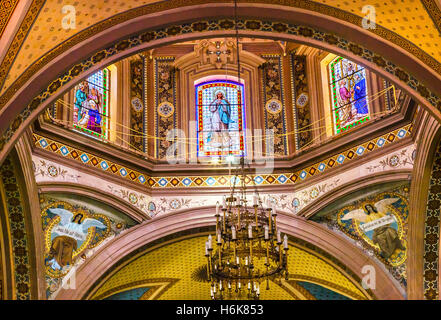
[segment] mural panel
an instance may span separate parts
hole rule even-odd
[[[0,187],[2,190],[2,195],[5,206],[4,209],[6,211],[4,217],[8,220],[11,244],[12,250],[11,255],[12,265],[14,272],[14,286],[13,291],[15,295],[14,299],[19,300],[29,300],[33,297],[31,293],[33,275],[32,271],[34,266],[32,263],[32,255],[33,253],[29,237],[33,237],[26,231],[29,227],[29,220],[25,219],[27,214],[25,204],[28,200],[25,195],[20,182],[23,178],[20,171],[19,164],[20,162],[15,152],[11,152],[0,167]]]
[[[177,121],[176,106],[177,96],[176,89],[176,71],[173,66],[174,57],[157,57],[155,60],[154,70],[155,80],[155,127],[156,137],[155,142],[156,158],[163,159],[167,156],[168,148],[174,142],[167,140],[167,133],[171,130],[176,129]]]
[[[46,273],[47,291],[46,293],[48,298],[63,285],[63,278],[76,266],[84,261],[93,253],[93,249],[100,245],[106,239],[114,236],[131,226],[127,219],[115,217],[104,210],[97,212],[89,207],[74,201],[65,201],[45,195],[40,197],[42,226],[44,232],[45,250],[45,256],[44,260]]]
[[[245,155],[244,118],[245,107],[244,102],[244,86],[239,83],[231,81],[213,81],[200,84],[196,86],[196,108],[198,123],[197,139],[198,143],[198,157],[224,156],[233,155]]]
[[[373,256],[386,266],[395,279],[405,288],[406,284],[407,237],[408,198],[409,186],[404,185],[388,191],[379,193],[354,202],[338,210],[319,218],[312,218],[312,220],[323,223],[335,231],[340,232],[354,241],[357,245],[361,246],[368,255]]]

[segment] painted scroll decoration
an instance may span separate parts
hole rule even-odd
[[[176,129],[177,122],[176,107],[177,98],[176,95],[176,71],[173,65],[175,58],[173,57],[157,57],[154,61],[155,91],[155,133],[156,137],[155,142],[156,157],[159,159],[164,159],[171,152],[172,148],[168,149],[173,143],[173,141],[168,141],[167,136],[170,130]]]
[[[306,60],[306,56],[302,55],[296,55],[292,52],[291,57],[291,64],[292,80],[293,96],[294,116],[296,131],[296,148],[300,149],[310,144],[312,140],[311,111],[309,101],[309,94],[306,67],[307,62]]]
[[[286,132],[286,122],[285,105],[283,87],[282,61],[280,55],[274,54],[269,55],[261,55],[266,61],[263,66],[262,70],[264,111],[265,127],[266,130],[273,130],[274,138],[273,149],[272,147],[270,139],[267,138],[266,145],[266,153],[269,157],[273,153],[276,155],[286,155],[288,152]]]

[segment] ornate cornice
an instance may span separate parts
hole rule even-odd
[[[145,173],[91,153],[34,133],[33,136],[35,148],[42,149],[60,156],[74,161],[84,166],[96,168],[96,169],[113,175],[138,185],[144,186],[150,189],[175,188],[225,187],[229,185],[230,181],[223,175],[215,175],[197,176],[193,175],[179,176],[151,176]],[[311,178],[320,174],[334,169],[345,163],[351,162],[387,145],[393,144],[406,137],[411,135],[412,129],[412,125],[410,124],[403,127],[372,139],[371,140],[329,157],[302,169],[291,172],[272,174],[253,174],[254,184],[252,180],[246,181],[250,185],[264,186],[269,185],[293,185]]]

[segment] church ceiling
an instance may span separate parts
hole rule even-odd
[[[74,36],[81,33],[81,38],[85,39],[99,31],[123,20],[138,15],[128,11],[144,5],[144,12],[152,12],[181,6],[181,2],[175,1],[133,0],[119,1],[104,0],[92,2],[80,0],[73,3],[76,9],[76,28],[66,30],[62,28],[61,22],[65,14],[61,12],[63,2],[55,0],[35,0],[31,6],[27,15],[6,57],[2,63],[2,69],[6,71],[0,75],[2,84],[1,94],[30,66],[55,48]],[[401,38],[407,40],[403,42],[404,48],[415,55],[412,45],[431,58],[437,61],[441,61],[441,36],[436,23],[441,24],[439,18],[441,12],[433,0],[382,1],[361,0],[356,3],[342,0],[325,0],[317,2],[307,1],[289,1],[289,6],[300,7],[330,15],[349,22],[358,24],[365,15],[362,11],[364,5],[374,6],[376,10],[376,22],[378,26],[373,32],[389,40]],[[13,1],[1,1],[4,6],[2,14],[7,17],[14,7]],[[184,1],[185,5],[207,3],[207,1]],[[125,12],[129,14],[116,18],[114,16]],[[262,0],[257,2],[276,2]],[[11,3],[8,8],[5,3]]]
[[[120,294],[120,298],[130,299],[129,295],[138,299],[157,299],[174,300],[178,299],[201,300],[209,300],[210,285],[206,280],[206,259],[201,250],[206,240],[205,236],[178,241],[147,253],[133,260],[108,277],[93,295],[91,299],[116,299],[115,294]],[[302,248],[290,246],[289,270],[290,276],[289,281],[283,281],[282,286],[270,281],[270,290],[262,290],[261,299],[266,300],[290,300],[321,299],[325,294],[328,298],[341,299],[367,299],[364,293],[355,285],[353,280],[341,272],[325,259]],[[133,289],[145,288],[140,292],[136,294]]]

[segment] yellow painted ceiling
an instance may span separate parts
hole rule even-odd
[[[377,16],[376,23],[394,32],[413,43],[422,49],[427,53],[439,61],[441,60],[441,36],[434,23],[420,0],[353,0],[349,1],[335,0],[323,0],[318,2],[355,14],[361,17],[366,16],[362,12],[363,6],[368,5],[374,6]]]
[[[154,0],[77,0],[70,3],[76,7],[76,16],[77,28],[73,30],[64,30],[61,25],[63,15],[61,9],[64,2],[59,0],[47,0],[38,17],[17,55],[8,75],[0,94],[4,92],[20,75],[28,67],[40,57],[59,44],[80,31],[114,15],[136,7],[160,1]],[[377,23],[411,42],[439,61],[441,61],[441,36],[429,15],[420,0],[322,0],[317,2],[363,17],[362,9],[363,5],[372,5],[376,7]]]
[[[206,237],[199,236],[193,238],[182,240],[159,248],[139,257],[122,268],[105,281],[103,285],[94,293],[93,299],[101,299],[119,292],[142,286],[158,287],[162,293],[158,299],[174,300],[178,299],[205,300],[210,299],[210,288],[208,283],[198,280],[194,275],[195,271],[207,264],[204,252]],[[314,282],[352,298],[364,298],[363,293],[344,275],[331,265],[320,258],[304,250],[290,246],[288,271],[290,275],[290,279]],[[296,294],[292,295],[285,289],[271,281],[269,290],[261,290],[261,299],[268,300],[302,299],[301,295]],[[167,284],[171,285],[164,289]],[[288,284],[286,287],[293,287]]]
[[[64,1],[54,0],[47,0],[16,57],[1,92],[2,94],[18,77],[23,71],[39,58],[62,42],[79,32],[91,26],[112,16],[136,7],[160,1],[156,0],[93,0],[95,1],[81,0],[73,1],[68,3]],[[62,13],[62,7],[67,4],[73,5],[76,9],[76,29],[62,29],[62,18],[67,15]]]

